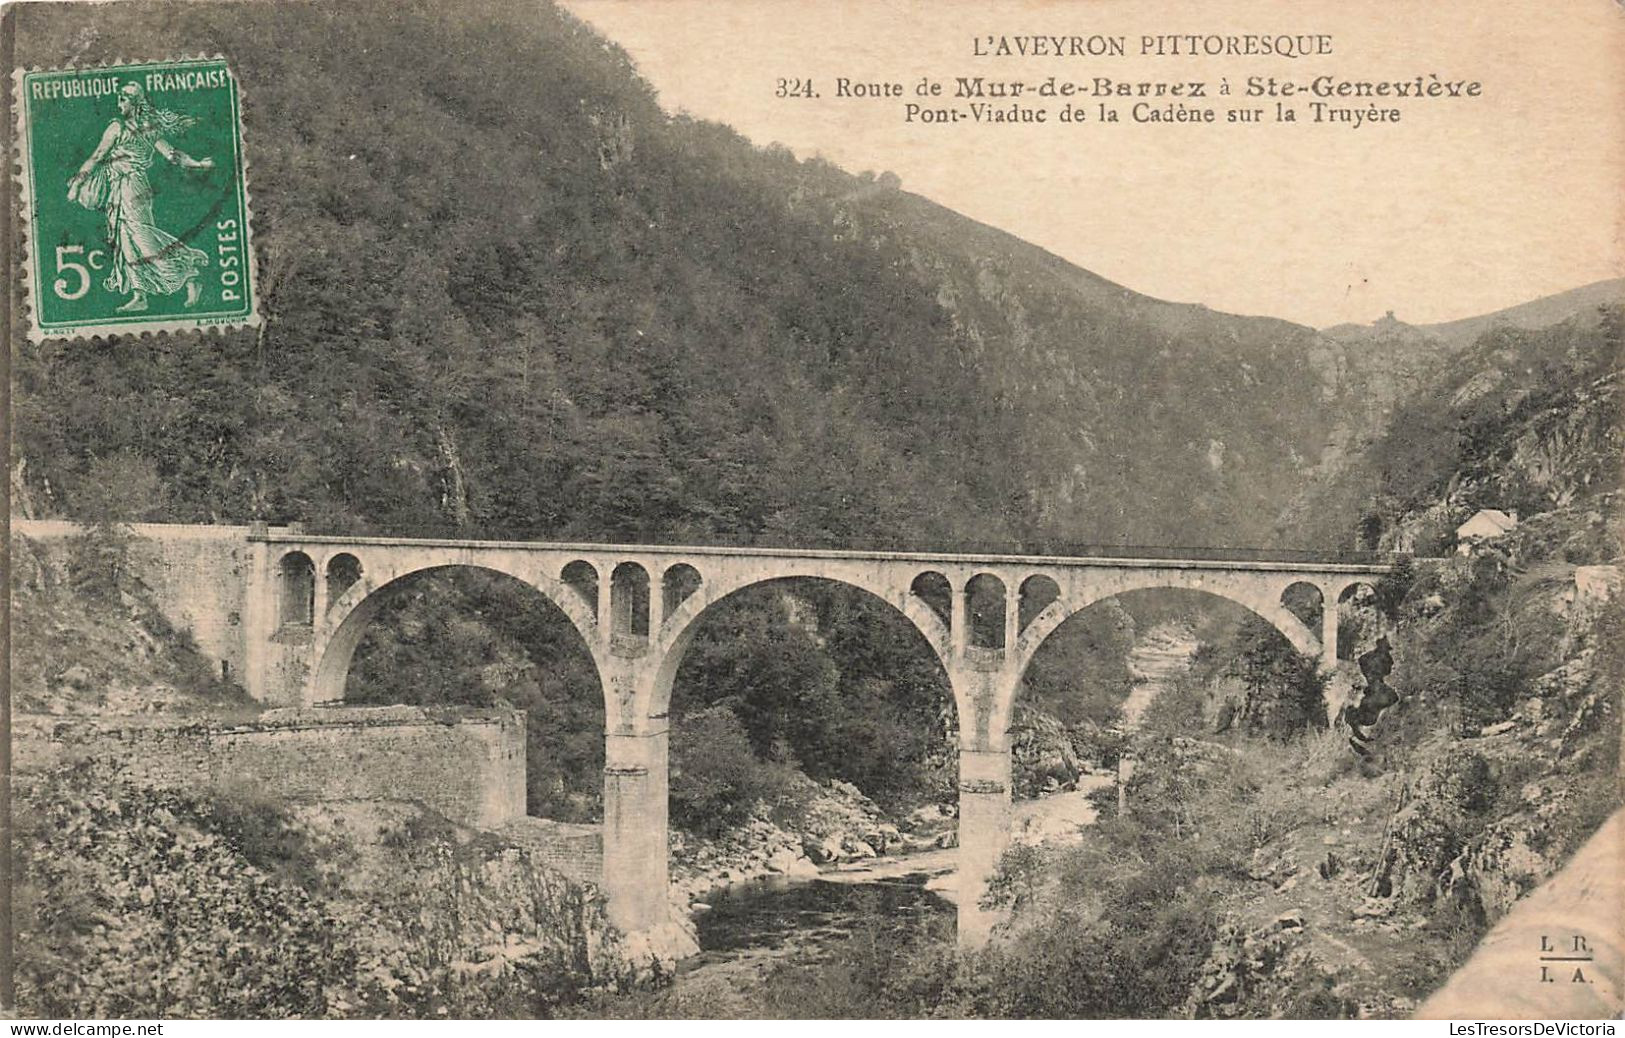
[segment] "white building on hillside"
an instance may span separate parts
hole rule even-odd
[[[1457,550],[1459,554],[1468,554],[1474,545],[1501,537],[1517,526],[1518,521],[1516,511],[1510,514],[1497,509],[1485,509],[1479,511],[1456,529]]]

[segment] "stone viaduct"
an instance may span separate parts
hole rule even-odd
[[[914,626],[941,662],[959,718],[959,925],[962,944],[980,943],[993,921],[977,904],[1008,837],[1011,796],[1010,721],[1023,673],[1044,640],[1070,616],[1106,598],[1141,589],[1184,589],[1230,599],[1271,623],[1300,652],[1335,668],[1339,603],[1358,585],[1373,583],[1389,565],[1266,557],[1079,557],[476,541],[313,535],[294,527],[170,527],[151,524],[137,527],[138,535],[181,545],[173,559],[182,595],[190,583],[209,616],[192,616],[194,631],[229,613],[229,629],[199,636],[199,644],[221,643],[220,657],[254,698],[280,707],[341,703],[352,657],[391,585],[419,572],[458,567],[496,571],[536,589],[569,618],[597,665],[604,693],[606,753],[603,830],[604,886],[613,922],[628,933],[657,930],[667,924],[668,705],[679,664],[707,609],[746,587],[788,578],[814,578],[845,584],[890,604]],[[1313,630],[1283,603],[1292,587],[1321,603],[1319,630]]]

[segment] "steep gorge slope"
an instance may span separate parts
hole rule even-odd
[[[1565,553],[1574,558],[1608,556],[1607,544],[1619,544],[1617,508],[1601,507],[1598,499],[1619,487],[1622,450],[1620,372],[1625,352],[1625,300],[1584,308],[1548,326],[1529,330],[1505,324],[1484,332],[1441,373],[1401,403],[1369,446],[1333,477],[1314,483],[1295,508],[1295,520],[1313,539],[1346,539],[1358,534],[1371,546],[1429,554],[1451,549],[1455,527],[1481,508],[1495,508],[1529,517],[1552,512],[1592,516],[1586,541]]]

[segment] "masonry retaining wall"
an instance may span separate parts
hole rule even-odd
[[[497,828],[525,816],[525,728],[522,710],[435,710],[412,707],[275,709],[241,723],[159,721],[143,718],[68,719],[17,717],[15,766],[22,773],[75,759],[93,758],[138,784],[203,791],[245,790],[297,801],[403,801],[420,803],[457,822],[480,828]]]
[[[576,880],[601,887],[603,883],[603,844],[602,827],[595,824],[568,823],[533,817],[527,817],[516,821],[503,828],[502,835],[514,843],[529,849],[533,858]]]

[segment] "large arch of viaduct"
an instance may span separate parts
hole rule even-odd
[[[667,920],[667,709],[677,668],[702,616],[718,601],[755,584],[790,578],[817,578],[858,588],[894,606],[928,641],[947,675],[959,716],[960,940],[970,945],[984,938],[991,921],[977,902],[1007,841],[1011,796],[1010,719],[1023,672],[1046,637],[1070,616],[1100,600],[1139,589],[1176,588],[1216,595],[1241,604],[1276,627],[1298,651],[1336,667],[1338,603],[1346,591],[1387,571],[1386,565],[1195,558],[1062,557],[463,541],[306,535],[294,529],[257,528],[249,538],[259,543],[244,616],[248,646],[244,684],[257,699],[288,706],[340,701],[353,653],[390,585],[419,572],[465,566],[502,573],[533,587],[558,606],[582,637],[599,670],[605,698],[604,883],[612,920],[627,933],[659,928]],[[1004,591],[1002,637],[970,621],[971,582]],[[1289,587],[1306,583],[1321,596],[1321,630],[1312,630],[1282,602]],[[1034,587],[1049,601],[1034,601]]]

